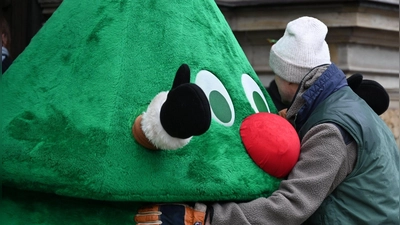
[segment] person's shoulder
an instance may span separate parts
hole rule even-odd
[[[5,58],[2,62],[2,73],[3,73],[10,67],[13,62],[13,60],[9,57],[5,57]]]

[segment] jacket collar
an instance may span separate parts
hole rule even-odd
[[[303,105],[298,112],[295,121],[295,125],[297,130],[299,130],[305,122],[316,107],[330,95],[345,86],[347,86],[346,76],[336,65],[332,63],[315,81],[301,96],[304,101]],[[304,79],[299,86],[305,86]]]

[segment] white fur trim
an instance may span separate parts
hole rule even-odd
[[[155,96],[148,106],[147,111],[143,113],[142,118],[141,126],[144,133],[151,143],[159,149],[166,150],[175,150],[183,147],[190,142],[192,137],[185,139],[176,138],[169,135],[164,129],[161,124],[160,119],[160,111],[162,106],[166,100],[168,92],[161,92]]]

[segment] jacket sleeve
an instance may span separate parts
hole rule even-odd
[[[231,202],[222,204],[217,203],[213,204],[214,214],[211,225],[228,225],[239,224],[237,225],[272,224],[277,225],[298,224],[302,223],[315,212],[322,202],[332,191],[353,169],[356,156],[356,146],[354,142],[350,144],[346,147],[339,129],[333,124],[321,124],[312,128],[304,137],[301,144],[301,151],[299,160],[289,175],[287,179],[282,181],[279,189],[267,198],[259,198],[249,202],[243,203],[235,203]]]

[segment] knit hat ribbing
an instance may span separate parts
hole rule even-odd
[[[306,17],[301,17],[288,23],[284,34],[271,48],[269,62],[271,68],[276,75],[289,82],[296,83],[300,83],[304,76],[313,68],[323,64],[330,64],[330,55],[328,46],[325,39],[328,29],[326,25],[317,19],[304,16]]]

